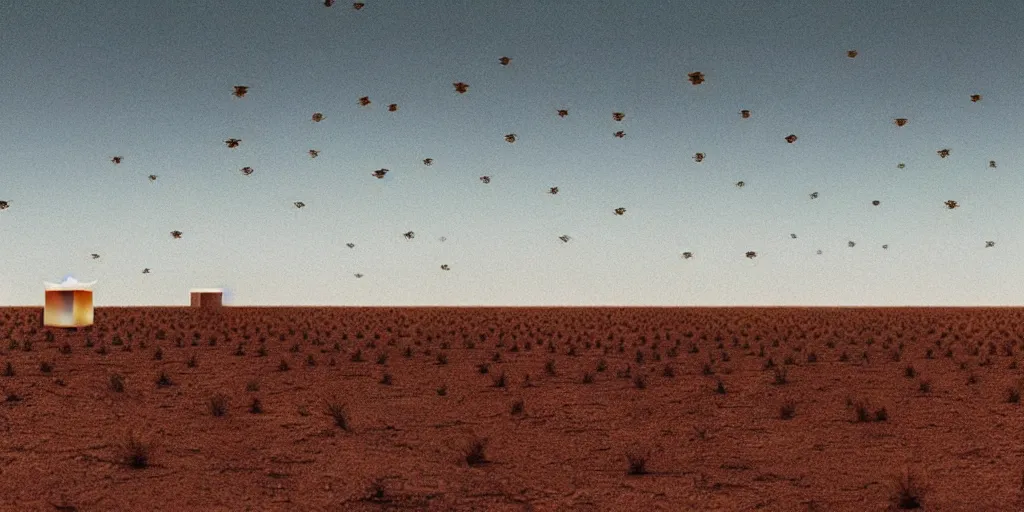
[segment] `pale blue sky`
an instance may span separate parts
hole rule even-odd
[[[889,1],[428,1],[368,0],[360,12],[344,1],[326,9],[318,0],[148,2],[92,0],[84,2],[3,2],[0,6],[0,198],[11,205],[0,213],[0,305],[42,305],[44,280],[95,280],[96,305],[187,305],[189,287],[227,286],[236,305],[989,305],[1021,304],[1024,167],[1024,79],[1024,7],[1019,2]],[[705,72],[707,83],[693,87],[685,79],[691,71]],[[245,99],[231,96],[234,84],[251,87]],[[222,144],[232,136],[244,141],[235,151]],[[470,84],[468,94],[455,94],[457,80]],[[381,167],[392,171],[381,181],[370,174]],[[908,126],[895,128],[893,117],[909,117]],[[362,95],[374,101],[368,109],[357,106]],[[961,208],[946,210],[946,199],[959,200]]]

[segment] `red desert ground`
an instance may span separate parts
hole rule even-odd
[[[174,307],[96,307],[93,325],[76,330],[42,326],[42,307],[0,308],[0,384],[5,398],[0,413],[0,507],[4,510],[468,510],[479,511],[686,510],[861,511],[911,509],[962,511],[1024,510],[1024,409],[1021,405],[1024,308],[664,308],[232,307],[213,309]]]

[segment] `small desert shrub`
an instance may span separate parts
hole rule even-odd
[[[263,409],[261,401],[258,397],[253,397],[249,407],[249,412],[253,414],[259,414],[263,413]]]
[[[346,406],[337,402],[328,402],[326,405],[326,414],[332,418],[336,426],[345,431],[350,431],[348,414]]]
[[[438,365],[447,365],[449,361],[446,353],[443,353],[439,352],[436,356],[436,361]]]
[[[469,443],[465,448],[463,452],[463,460],[470,466],[475,466],[484,464],[488,462],[485,451],[487,443],[487,439],[481,438],[476,438]]]
[[[495,352],[492,357],[492,361],[495,362],[500,362],[502,359],[501,353],[499,352]]]
[[[555,361],[552,359],[548,359],[545,364],[545,372],[549,375],[553,376],[557,374],[555,366]]]
[[[153,359],[156,360],[162,360],[163,356],[163,352],[161,348],[156,348],[158,349],[154,352]]]
[[[883,422],[888,420],[888,413],[886,408],[882,407],[875,411],[875,421]]]
[[[69,343],[65,342],[61,347],[60,349],[60,353],[66,355],[71,354],[72,352],[72,347]]]
[[[288,363],[285,359],[281,359],[281,360],[278,366],[279,371],[288,371],[290,367]]]
[[[923,497],[925,493],[925,489],[920,483],[917,476],[908,471],[895,479],[893,493],[890,498],[891,505],[900,510],[923,509]]]
[[[238,357],[244,356],[245,352],[243,343],[239,343],[237,346],[235,352],[234,350],[234,355]]]
[[[289,352],[292,353],[297,353],[301,351],[301,347],[299,343],[293,343],[293,345],[289,348]]]
[[[350,360],[353,362],[362,362],[365,360],[361,348],[357,348],[355,352],[351,355]]]
[[[721,380],[718,380],[715,392],[719,394],[726,394],[726,390],[724,384]]]
[[[815,363],[818,361],[818,357],[816,353],[814,352],[810,352],[807,356],[807,362],[810,363]]]
[[[260,346],[257,350],[257,356],[260,357],[265,357],[269,354],[265,345],[260,345]]]
[[[593,372],[585,371],[583,374],[582,382],[585,384],[589,384],[594,382],[594,380],[595,376]]]
[[[447,394],[447,385],[443,385],[438,388],[437,389],[436,391],[439,396],[446,396]]]
[[[842,362],[848,362],[849,360],[849,356],[844,350],[839,357],[839,361]]]
[[[796,362],[794,357],[791,355],[787,355],[784,359],[783,365],[795,365]]]
[[[246,391],[249,392],[256,392],[260,390],[260,385],[258,381],[252,380],[247,383],[246,387]]]
[[[198,359],[197,354],[191,354],[187,360],[186,361],[186,366],[189,368],[193,368],[197,367],[198,363]]]
[[[968,376],[967,383],[970,385],[975,384],[979,381],[978,380],[977,376],[973,373],[972,373]]]
[[[393,381],[393,376],[389,373],[384,373],[380,381],[380,384],[387,385],[392,385]]]
[[[646,377],[643,374],[639,373],[633,377],[633,383],[636,388],[641,389],[646,389],[647,383]]]
[[[649,453],[636,450],[632,450],[626,453],[627,465],[627,475],[631,475],[636,476],[648,474],[647,465]]]
[[[904,377],[909,378],[914,378],[916,375],[916,371],[912,365],[907,365],[904,370]]]
[[[311,367],[316,366],[316,360],[313,354],[308,354],[306,360],[306,362],[307,366]]]
[[[223,394],[218,393],[209,398],[208,404],[208,408],[211,414],[216,417],[224,416],[227,412],[228,401],[227,397]]]
[[[919,391],[923,393],[927,393],[931,392],[932,386],[930,381],[928,380],[921,380],[919,383]]]
[[[675,371],[674,367],[670,364],[666,364],[663,369],[663,373],[662,371],[663,376],[667,378],[671,378],[675,376]]]
[[[413,351],[411,347],[406,347],[406,348],[403,353],[404,358],[411,358],[413,355]]]
[[[524,402],[521,398],[512,403],[511,410],[511,415],[519,415],[523,414],[524,410]]]
[[[507,377],[505,372],[501,371],[498,376],[493,379],[493,387],[504,388],[507,386]]]
[[[170,387],[173,383],[170,377],[165,372],[161,372],[156,381],[157,387]]]
[[[478,365],[478,372],[481,374],[487,374],[489,371],[489,363],[482,363]]]
[[[45,362],[40,362],[40,372],[45,374],[49,374],[53,371],[53,367],[52,363],[43,361]]]
[[[602,372],[606,371],[607,365],[606,361],[602,358],[597,362],[596,371],[598,372]]]
[[[789,382],[788,381],[787,371],[785,367],[775,369],[774,373],[773,382],[776,385],[783,385]]]
[[[796,404],[791,400],[786,400],[780,407],[779,411],[779,415],[780,419],[785,420],[791,419],[795,416]]]
[[[712,364],[709,362],[704,362],[702,368],[702,374],[706,376],[710,376],[715,374]]]
[[[1010,387],[1007,391],[1007,402],[1009,403],[1016,404],[1020,402],[1021,394],[1019,387]]]
[[[139,439],[132,433],[122,447],[121,462],[132,469],[143,469],[149,466],[150,452],[150,446]]]
[[[109,380],[109,387],[113,392],[121,393],[125,391],[125,381],[123,376],[117,373],[110,375]]]
[[[383,352],[379,353],[376,359],[376,363],[379,365],[385,365],[387,362],[389,357],[387,353],[386,352]]]

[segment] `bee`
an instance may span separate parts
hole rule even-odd
[[[412,239],[415,237],[415,233],[413,231],[409,231],[405,233],[402,235],[406,238],[411,240]]]
[[[333,6],[335,0],[324,0],[324,3],[325,7],[329,7]]]
[[[123,158],[122,156],[115,156],[111,158],[111,162],[115,164],[119,164],[122,162]]]
[[[741,118],[746,119],[750,118],[751,116],[751,111],[749,110],[741,110],[740,112]]]
[[[552,195],[557,195],[559,191],[559,187],[555,186],[557,187],[550,187],[548,193]]]
[[[371,104],[372,103],[368,96],[365,96],[358,99],[358,103],[362,106],[367,106]]]
[[[468,90],[469,85],[463,82],[455,82],[457,83],[453,83],[453,85],[457,93],[462,94],[466,93]]]
[[[741,188],[745,186],[745,182],[743,181],[739,181],[734,185],[737,186],[739,188]]]
[[[355,244],[353,243],[346,243],[346,246],[351,249],[355,247]]]
[[[149,274],[150,272],[150,268],[144,268],[142,271],[143,274]]]
[[[183,234],[180,230],[175,230],[170,232],[171,236],[175,239],[181,239]]]
[[[356,273],[353,275],[357,278],[361,278],[365,275],[361,273]]]
[[[995,242],[993,241],[986,241],[985,243],[985,247],[988,248],[994,247],[995,246]]]
[[[693,157],[694,161],[698,163],[702,162],[705,158],[705,154],[700,152],[697,152]]]
[[[982,96],[978,94],[973,94],[970,96],[970,100],[973,102],[977,102],[981,100],[982,98]]]
[[[681,255],[683,259],[690,259],[693,257],[693,253],[688,251],[687,252],[683,252]]]
[[[0,210],[5,210],[9,208],[11,206],[10,205],[9,201],[0,201]]]
[[[430,166],[433,164],[434,160],[433,158],[426,158],[423,160],[423,164],[426,166]]]
[[[813,199],[819,198],[818,197],[818,192],[813,192],[810,194],[810,198]]]
[[[91,254],[92,259],[99,259],[101,255],[94,253]]]
[[[614,112],[612,116],[614,121],[618,121],[620,122],[624,120],[625,114],[621,112]]]
[[[951,151],[948,149],[942,149],[937,151],[937,153],[940,157],[941,158],[945,158],[949,156]]]
[[[888,244],[883,244],[882,247],[885,250],[889,249],[888,248]]]
[[[365,5],[364,3],[360,2],[356,2],[352,5],[355,10],[359,10],[363,8]]]
[[[848,247],[853,248],[851,247],[855,247],[856,243],[853,241],[848,241]]]
[[[786,137],[785,138],[786,142],[791,144],[795,142],[798,138],[795,134],[791,134]]]
[[[307,151],[309,152],[308,153],[311,158],[316,158],[319,156],[320,150],[311,149]]]
[[[559,239],[565,243],[567,243],[570,241],[571,237],[567,235],[561,235],[563,236],[559,236]]]
[[[154,181],[156,180],[158,176],[153,174],[152,174],[148,176],[148,178],[150,181]]]
[[[511,133],[504,136],[504,140],[509,143],[513,143],[516,142],[517,138],[516,134],[511,134]]]
[[[491,180],[491,178],[490,177],[485,175],[486,176],[481,176],[479,179],[485,184],[489,184]]]
[[[901,163],[903,162],[899,163],[898,162],[897,168],[900,169],[904,169],[906,167],[905,163]]]
[[[847,53],[848,58],[854,58],[858,55],[858,51],[856,50],[848,50]]]
[[[614,211],[615,214],[621,216],[622,214],[623,216],[626,211],[626,209],[621,207],[620,208],[616,208]]]
[[[613,135],[618,138],[624,138],[625,134],[625,132],[620,130],[621,131],[614,132]]]
[[[442,264],[441,267],[442,270],[449,271],[450,269],[449,265],[447,264]]]
[[[872,205],[876,206],[880,205],[880,201],[876,200],[873,200],[872,203]]]
[[[396,112],[398,109],[398,105],[393,103],[388,105],[387,110],[390,112]]]
[[[822,255],[823,253],[823,251],[819,249],[819,250],[816,251],[817,256],[818,255]]]
[[[384,168],[372,172],[372,176],[373,176],[379,179],[381,179],[385,177],[385,176],[389,171],[388,169]]]
[[[795,233],[791,233],[791,235],[790,233],[791,239],[797,239],[797,235]]]
[[[988,167],[991,168],[995,168],[997,167],[996,162],[997,161],[991,160],[990,160],[988,164]]]
[[[897,127],[901,127],[906,125],[909,119],[905,118],[896,118],[895,117],[894,122]]]
[[[253,174],[254,170],[252,167],[242,167],[241,172],[246,176]]]
[[[507,57],[504,56],[500,58],[499,61],[501,65],[506,66],[510,63],[511,59]]]
[[[445,236],[441,236],[439,239],[440,242],[445,242],[447,240]]]
[[[298,201],[293,203],[296,208],[299,209],[300,209],[306,206],[304,202]]]
[[[753,259],[757,257],[757,253],[754,251],[747,251],[745,254],[745,256],[749,259]]]
[[[556,111],[558,116],[563,118],[567,116],[568,114],[568,110],[566,109],[560,109]]]
[[[688,74],[688,81],[693,85],[700,85],[705,81],[705,77],[703,73],[699,72],[693,72]]]
[[[240,145],[241,139],[233,138],[231,138],[224,141],[228,148],[236,148]]]
[[[325,117],[322,113],[318,112],[317,112],[312,115],[312,121],[314,122],[318,122],[322,121]]]
[[[959,205],[957,201],[953,200],[946,200],[944,204],[946,205],[948,209],[954,209],[958,207],[959,207]]]
[[[234,88],[233,95],[238,98],[242,98],[247,94],[249,87],[237,85],[232,88]]]

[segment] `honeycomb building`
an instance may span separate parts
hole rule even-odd
[[[190,305],[192,308],[211,309],[220,308],[223,304],[223,290],[218,288],[203,288],[199,289],[192,289],[190,292]]]
[[[77,328],[93,325],[94,317],[93,292],[90,287],[96,282],[86,283],[81,283],[71,277],[67,277],[62,283],[58,284],[44,282],[45,290],[45,297],[43,317],[43,325],[49,327]]]

